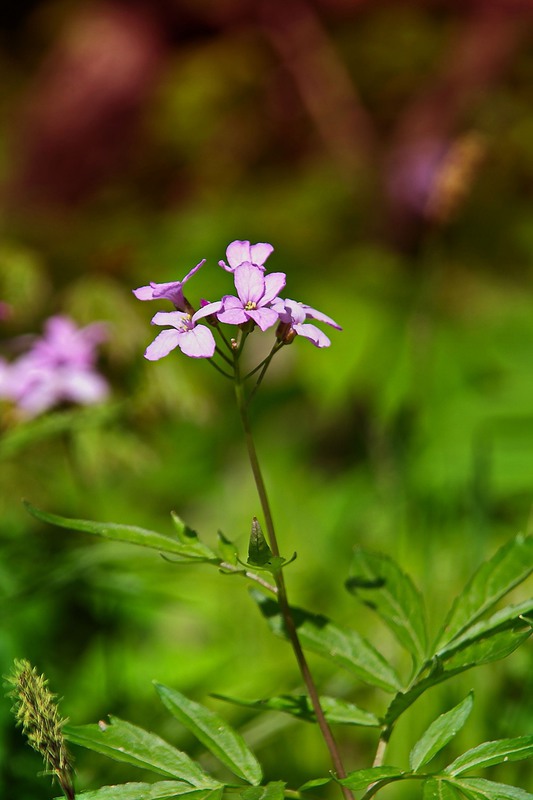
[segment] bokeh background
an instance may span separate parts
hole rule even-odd
[[[233,238],[273,243],[268,268],[288,272],[287,295],[315,305],[344,326],[327,351],[298,340],[279,356],[254,406],[254,421],[284,552],[300,554],[287,575],[293,602],[357,627],[405,666],[383,628],[342,589],[355,543],[392,554],[426,594],[433,631],[475,566],[519,530],[528,530],[533,490],[533,3],[528,0],[132,0],[4,0],[0,36],[0,278],[2,354],[8,356],[14,339],[40,330],[50,314],[66,313],[82,324],[104,319],[109,330],[99,367],[113,388],[107,403],[84,409],[60,409],[23,423],[6,406],[1,423],[0,669],[5,675],[14,658],[28,658],[47,674],[72,722],[82,724],[115,714],[152,730],[196,754],[197,746],[160,708],[150,683],[156,678],[210,705],[245,730],[272,779],[283,778],[293,786],[330,769],[315,729],[276,714],[260,717],[208,698],[211,691],[252,699],[301,688],[287,645],[271,638],[239,579],[220,576],[208,568],[181,568],[143,551],[40,525],[25,513],[19,499],[67,516],[124,522],[169,531],[172,508],[214,544],[218,527],[245,550],[251,516],[258,511],[230,390],[209,365],[174,355],[154,364],[143,359],[155,306],[136,302],[130,290],[149,281],[178,280],[204,256],[209,262],[191,284],[191,300],[217,297],[229,287],[217,263]],[[463,674],[412,707],[391,743],[390,763],[404,763],[410,746],[434,716],[476,689],[475,712],[447,756],[487,739],[531,733],[533,694],[532,650],[526,646],[506,661]],[[25,747],[9,715],[9,700],[0,701],[0,796],[28,800],[54,796],[37,755]],[[385,697],[311,659],[324,689],[381,712]],[[79,789],[142,776],[84,751],[76,751]],[[376,742],[373,732],[337,731],[349,769],[367,765]],[[526,763],[491,769],[489,777],[531,789],[533,774]]]

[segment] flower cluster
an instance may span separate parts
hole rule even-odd
[[[202,301],[199,310],[195,311],[183,294],[184,284],[206,263],[204,258],[180,281],[165,283],[152,283],[134,290],[135,296],[141,300],[167,299],[173,303],[176,311],[156,313],[151,323],[166,327],[147,348],[144,356],[149,360],[159,360],[177,347],[186,355],[196,358],[212,358],[216,349],[216,342],[211,328],[216,329],[220,323],[237,326],[242,330],[251,330],[257,326],[263,332],[277,324],[276,338],[279,345],[288,344],[298,335],[304,337],[320,348],[330,346],[330,340],[316,325],[307,322],[308,319],[319,321],[339,330],[340,326],[331,318],[305,304],[289,299],[283,299],[278,295],[285,287],[286,275],[280,272],[266,273],[265,262],[274,249],[271,244],[236,240],[226,248],[226,261],[219,261],[219,265],[234,276],[235,294],[224,295],[221,300],[213,302]],[[211,327],[199,322],[205,320]]]
[[[44,335],[33,340],[30,349],[11,362],[0,359],[0,398],[14,403],[24,416],[33,417],[46,411],[59,403],[66,402],[87,405],[103,400],[108,395],[108,384],[95,369],[96,347],[105,337],[105,327],[100,323],[95,323],[79,329],[70,318],[58,315],[48,319],[45,324]]]

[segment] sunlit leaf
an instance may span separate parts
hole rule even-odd
[[[134,526],[114,523],[106,523],[84,520],[66,518],[36,509],[28,501],[23,502],[30,514],[44,522],[64,528],[98,535],[109,539],[133,544],[154,549],[160,552],[169,553],[179,557],[178,561],[197,563],[203,561],[217,561],[221,560],[208,548],[194,539],[188,544],[184,544],[177,539],[170,536]]]
[[[464,700],[449,711],[439,716],[427,729],[412,749],[409,757],[411,769],[416,772],[433,758],[457,733],[463,726],[472,709],[473,703],[473,696],[471,692]]]
[[[219,800],[222,794],[222,789],[195,789],[188,784],[175,781],[163,781],[152,784],[131,782],[124,784],[108,786],[92,791],[77,793],[76,797],[80,800],[172,800],[181,796],[187,800]],[[55,800],[65,800],[63,796]]]
[[[462,593],[455,601],[439,636],[438,648],[455,638],[487,612],[504,596],[528,577],[533,570],[533,537],[520,535],[505,545],[489,560],[480,566],[467,585]]]
[[[446,658],[446,654],[452,653],[464,646],[464,644],[487,638],[494,634],[502,632],[509,629],[513,630],[521,626],[526,628],[533,611],[533,598],[521,603],[507,606],[486,619],[480,621],[469,627],[449,644],[441,649],[436,655],[440,658]]]
[[[161,684],[155,683],[155,687],[162,701],[169,711],[187,728],[227,767],[236,775],[249,783],[256,785],[260,783],[262,778],[261,768],[255,756],[245,743],[241,735],[232,729],[221,717],[205,707],[191,700],[180,693]]]
[[[484,743],[467,751],[452,762],[444,771],[448,774],[458,776],[472,769],[484,768],[499,763],[522,760],[533,756],[533,736],[525,736],[516,738],[502,739]]]
[[[448,781],[436,778],[432,778],[425,781],[423,785],[423,795],[422,800],[463,800],[463,797],[459,793]]]
[[[255,701],[249,701],[237,699],[214,693],[215,697],[234,704],[259,710],[268,710],[284,712],[303,720],[315,723],[316,719],[309,697],[305,695],[282,695]],[[321,706],[327,721],[332,724],[340,724],[371,727],[380,727],[380,720],[373,714],[360,708],[356,705],[340,699],[326,696],[321,696],[320,700]]]
[[[385,556],[369,552],[360,548],[356,548],[352,565],[353,574],[346,582],[347,589],[378,614],[392,631],[400,643],[412,654],[415,664],[421,664],[425,660],[427,649],[427,638],[425,618],[425,610],[421,596],[410,579],[393,560]]]
[[[240,797],[244,800],[283,800],[284,796],[285,783],[281,781],[274,781],[269,783],[265,786],[249,787],[239,792]]]
[[[467,778],[454,781],[454,785],[460,788],[462,795],[466,796],[469,800],[533,800],[533,795],[525,790],[514,786],[498,783],[480,778]]]
[[[389,779],[399,779],[406,773],[397,767],[387,766],[380,766],[366,769],[357,770],[347,775],[347,777],[339,781],[342,785],[346,786],[352,790],[361,790],[366,788],[370,785],[379,781],[389,782]]]
[[[168,777],[178,778],[198,788],[215,788],[221,784],[204,772],[200,766],[184,753],[178,750],[156,735],[111,715],[111,724],[92,724],[80,726],[64,726],[65,737],[71,742],[100,753],[113,759],[141,768],[150,770]]]
[[[293,607],[292,614],[302,646],[325,657],[330,661],[356,674],[361,680],[390,692],[398,691],[402,686],[399,677],[393,668],[375,648],[355,631],[341,629],[324,616],[315,614]],[[272,630],[276,635],[287,638],[283,621],[277,602],[252,589],[251,593]]]

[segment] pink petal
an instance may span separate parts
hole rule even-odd
[[[250,246],[250,256],[249,260],[254,264],[258,266],[262,266],[268,257],[273,251],[274,249],[272,245],[268,243],[258,243]]]
[[[276,323],[279,318],[277,313],[273,309],[267,308],[258,308],[258,309],[247,311],[246,313],[258,326],[263,331],[264,331]]]
[[[341,326],[337,324],[334,320],[321,312],[305,304],[301,304],[308,318],[315,319],[322,322],[327,324],[339,330],[342,330]]]
[[[216,301],[211,303],[208,303],[201,308],[194,314],[192,318],[192,322],[195,323],[200,319],[217,313],[222,307],[222,301]]]
[[[161,358],[165,356],[179,345],[179,338],[184,335],[176,330],[168,329],[159,333],[155,340],[147,347],[145,354],[145,358],[151,361],[159,360]]]
[[[274,299],[284,287],[286,282],[286,275],[280,272],[278,273],[271,273],[265,276],[264,277],[264,292],[261,301],[261,305],[264,305]]]
[[[136,298],[140,300],[153,300],[153,288],[149,285],[132,290]]]
[[[292,325],[297,334],[309,340],[317,347],[321,348],[330,346],[331,343],[328,337],[318,328],[312,324],[296,324]]]
[[[180,284],[184,284],[206,263],[206,259],[204,258],[194,267],[187,274],[183,279]]]
[[[199,325],[192,330],[185,332],[179,336],[178,346],[185,355],[195,358],[209,358],[213,356],[216,344],[213,336],[210,330],[203,325]]]
[[[169,325],[179,330],[183,329],[184,323],[189,321],[189,315],[184,312],[178,311],[174,311],[172,312],[157,312],[151,320],[151,324],[160,325]]]
[[[250,253],[250,241],[244,241],[236,240],[229,244],[226,250],[226,256],[232,270],[239,266],[244,262],[251,262]]]
[[[249,302],[258,303],[264,295],[265,278],[262,270],[258,267],[245,263],[235,269],[234,276],[235,286],[239,297],[244,306]]]
[[[236,325],[247,322],[248,318],[241,305],[238,307],[223,308],[223,310],[217,314],[218,320],[223,323]]]

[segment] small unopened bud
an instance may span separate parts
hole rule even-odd
[[[67,800],[74,800],[75,796],[72,778],[72,760],[65,743],[62,728],[66,721],[60,718],[55,696],[47,688],[47,680],[25,660],[15,661],[13,672],[7,679],[9,684],[13,687],[9,694],[14,700],[13,710],[17,725],[21,726],[30,746],[41,755],[47,768],[56,778]]]
[[[276,330],[276,338],[284,344],[290,344],[293,342],[297,335],[296,331],[291,327],[290,323],[280,322]]]
[[[230,341],[231,347],[233,350],[237,350],[238,346],[238,344],[235,338],[231,338]]]

